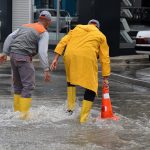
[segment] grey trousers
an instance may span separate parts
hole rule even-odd
[[[17,94],[21,94],[22,97],[26,98],[30,98],[32,93],[32,91],[35,87],[35,70],[32,62],[30,57],[28,56],[12,53],[10,55],[10,60],[12,69],[13,79],[13,83],[14,93]]]

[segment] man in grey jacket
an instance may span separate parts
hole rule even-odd
[[[51,14],[47,11],[42,11],[39,16],[39,18],[38,22],[29,24],[25,24],[23,25],[18,29],[9,35],[6,39],[4,43],[2,56],[0,56],[0,63],[4,63],[7,59],[7,55],[11,56],[10,57],[11,66],[13,74],[14,99],[14,111],[20,111],[20,117],[21,119],[25,119],[29,118],[29,112],[31,105],[32,98],[31,97],[31,91],[34,89],[35,85],[35,70],[32,61],[32,57],[38,53],[39,55],[40,61],[43,67],[44,71],[44,80],[46,81],[50,81],[49,62],[47,52],[48,51],[48,47],[49,35],[46,29],[47,29],[51,22]]]

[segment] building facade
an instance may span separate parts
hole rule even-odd
[[[79,22],[85,24],[87,23],[89,19],[95,18],[95,19],[99,20],[100,24],[100,28],[102,32],[106,35],[110,49],[110,55],[112,56],[119,55],[118,52],[119,46],[120,28],[120,0],[115,0],[115,4],[114,1],[114,0],[93,0],[81,0],[83,1],[79,1]]]
[[[60,8],[68,11],[72,17],[73,16],[76,15],[77,11],[77,4],[79,0],[60,0]],[[52,8],[56,9],[57,5],[57,0],[35,0],[35,4],[36,8]]]
[[[132,52],[129,47],[134,44],[133,40],[130,35],[130,28],[133,24],[137,24],[150,23],[150,1],[146,0],[115,0],[115,4],[113,0],[60,0],[60,8],[68,11],[71,14],[69,15],[78,17],[78,24],[87,24],[88,20],[93,18],[99,20],[102,32],[106,35],[108,42],[110,46],[110,55],[113,56],[128,54]],[[26,23],[33,22],[33,14],[36,9],[41,8],[51,8],[56,9],[58,0],[4,0],[0,0],[0,43],[4,42],[4,41],[8,34],[15,30],[20,24]]]

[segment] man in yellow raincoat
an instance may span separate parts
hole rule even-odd
[[[99,29],[99,22],[93,19],[88,22],[88,25],[78,25],[65,36],[60,41],[55,49],[55,55],[53,61],[51,65],[51,70],[55,70],[57,66],[58,62],[58,59],[60,55],[64,54],[63,58],[65,66],[66,73],[67,79],[67,85],[68,83],[67,89],[68,97],[67,95],[68,109],[68,113],[72,113],[75,107],[76,93],[76,87],[74,86],[78,85],[84,88],[85,88],[84,98],[82,102],[82,106],[80,116],[80,123],[83,123],[87,121],[93,102],[98,90],[98,58],[100,58],[101,67],[103,79],[103,83],[107,86],[108,82],[108,77],[110,74],[110,66],[109,47],[105,36]]]

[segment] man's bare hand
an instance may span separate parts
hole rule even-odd
[[[104,87],[109,88],[109,84],[108,77],[103,77],[103,84],[102,82],[103,86]]]
[[[50,81],[51,77],[50,75],[50,71],[44,71],[44,80],[46,81]]]
[[[1,55],[0,56],[0,64],[2,64],[2,63],[6,62],[7,58],[7,55],[3,54]]]
[[[50,67],[50,69],[51,71],[56,70],[58,62],[56,59],[54,59]]]

